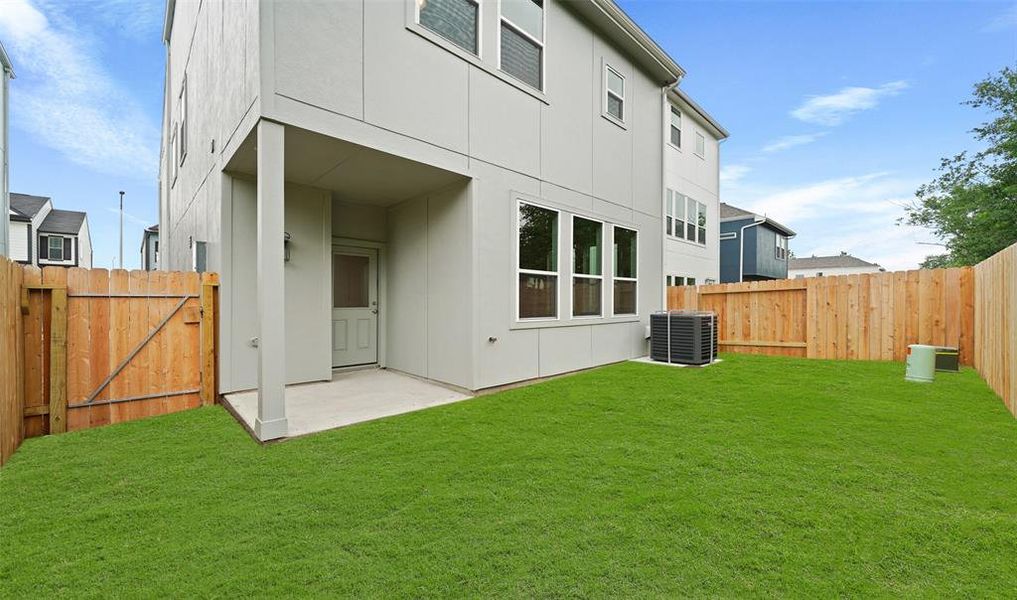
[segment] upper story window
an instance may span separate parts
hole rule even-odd
[[[705,137],[701,132],[696,132],[695,147],[695,154],[701,158],[705,158]]]
[[[448,40],[454,44],[475,55],[479,55],[478,44],[479,3],[474,0],[418,0],[418,23]]]
[[[543,91],[544,29],[544,0],[500,0],[500,39],[499,66],[502,71],[539,90]]]
[[[633,230],[614,225],[613,231],[614,237],[613,242],[614,248],[613,311],[613,315],[629,315],[637,313],[637,232]]]
[[[620,122],[625,122],[625,78],[616,70],[609,65],[605,64],[605,71],[604,82],[605,88],[604,109],[606,114]]]
[[[179,163],[177,159],[178,151],[178,124],[174,122],[170,140],[170,156],[169,160],[170,178],[170,186],[172,187],[176,181],[179,167]]]
[[[179,131],[177,135],[177,146],[179,150],[178,162],[182,165],[187,154],[187,136],[188,132],[187,119],[187,101],[188,97],[187,90],[187,79],[185,75],[183,82],[179,98]]]
[[[519,319],[557,319],[558,295],[558,260],[559,216],[558,211],[520,202],[518,216],[518,265],[518,302],[517,307]]]
[[[786,260],[788,257],[788,237],[781,235],[777,235],[775,238],[775,258],[778,260]]]
[[[670,108],[670,143],[680,149],[681,147],[681,139],[682,117],[681,113],[676,107],[672,106]]]
[[[589,317],[602,315],[603,266],[603,224],[599,221],[573,216],[573,316]]]
[[[667,193],[667,208],[665,220],[665,228],[668,235],[699,244],[706,245],[707,219],[706,205],[684,195],[669,189]]]
[[[65,257],[64,237],[48,236],[48,252],[47,256],[49,260],[57,261],[61,261],[69,259],[69,256]]]

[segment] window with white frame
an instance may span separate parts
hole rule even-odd
[[[696,286],[696,278],[692,277],[676,275],[668,275],[666,278],[667,287],[676,286]]]
[[[170,142],[170,156],[169,160],[170,176],[170,185],[172,186],[175,182],[177,178],[179,168],[179,164],[177,160],[178,148],[178,125],[174,122]]]
[[[781,235],[777,235],[775,238],[775,258],[778,260],[786,260],[788,257],[788,237]]]
[[[558,317],[558,263],[559,211],[525,203],[520,201],[518,211],[518,256],[517,260],[518,280],[517,310],[519,319],[554,319]]]
[[[613,261],[613,315],[632,315],[637,314],[637,257],[638,248],[636,231],[618,226],[613,226],[613,244],[614,248]]]
[[[701,158],[705,158],[705,148],[706,144],[705,137],[702,133],[696,131],[695,146],[695,154]]]
[[[668,188],[666,205],[665,228],[667,235],[699,244],[706,244],[708,221],[706,205]]]
[[[70,260],[69,256],[65,255],[65,240],[63,237],[53,236],[48,236],[47,241],[48,251],[47,256],[48,260],[55,261],[59,261]]]
[[[179,98],[179,131],[177,137],[177,141],[179,152],[178,160],[180,165],[182,165],[187,154],[187,140],[188,136],[187,115],[187,105],[188,101],[187,86],[187,77],[185,76],[183,80],[182,86]]]
[[[670,143],[680,149],[681,147],[681,139],[682,117],[681,113],[677,107],[671,106],[670,109],[671,113],[670,118]]]
[[[604,88],[604,110],[606,115],[620,122],[625,122],[625,78],[616,69],[605,63]]]
[[[475,55],[479,55],[478,46],[478,27],[480,6],[476,0],[417,0],[417,20],[420,25],[446,39],[457,46]]]
[[[573,257],[573,292],[572,315],[580,317],[602,316],[603,276],[603,223],[574,215],[572,223]]]
[[[544,60],[544,0],[502,0],[498,3],[500,7],[499,48],[499,67],[502,71],[539,90],[543,90]]]

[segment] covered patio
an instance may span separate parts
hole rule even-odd
[[[285,387],[285,413],[289,423],[286,438],[295,437],[468,399],[469,395],[435,383],[394,371],[377,368],[334,371],[332,381],[292,385]],[[224,395],[223,401],[231,411],[253,434],[258,414],[258,392],[254,390]]]
[[[223,391],[227,403],[260,441],[291,437],[467,398],[464,394],[423,381],[429,379],[469,388],[469,372],[462,357],[446,348],[469,349],[458,329],[437,320],[435,307],[448,307],[456,316],[467,313],[463,282],[444,279],[433,285],[428,274],[444,272],[438,266],[460,273],[468,272],[469,220],[470,179],[463,174],[298,127],[262,120],[233,154],[224,173],[223,220],[230,224],[224,233],[223,288]],[[368,365],[385,368],[362,371],[331,371],[336,368]],[[427,332],[445,332],[455,340],[441,340]]]

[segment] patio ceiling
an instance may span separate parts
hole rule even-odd
[[[464,178],[459,174],[332,137],[293,127],[287,126],[285,136],[285,181],[333,191],[337,199],[352,203],[389,206],[445,186]],[[228,172],[257,176],[257,135],[253,132],[239,148],[226,167]]]

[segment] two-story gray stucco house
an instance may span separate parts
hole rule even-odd
[[[221,274],[220,392],[258,389],[257,436],[264,440],[286,435],[284,384],[330,379],[333,367],[374,364],[474,391],[645,355],[649,314],[664,307],[665,148],[671,139],[672,91],[686,73],[610,0],[431,0],[272,2],[168,1],[165,25],[167,55],[160,192],[160,269],[190,269],[198,263]],[[716,162],[715,141],[727,134],[701,111],[689,107],[689,121],[712,136],[700,153]]]
[[[796,235],[793,230],[767,217],[724,203],[720,203],[720,283],[780,279],[786,279],[788,275],[789,240]]]

